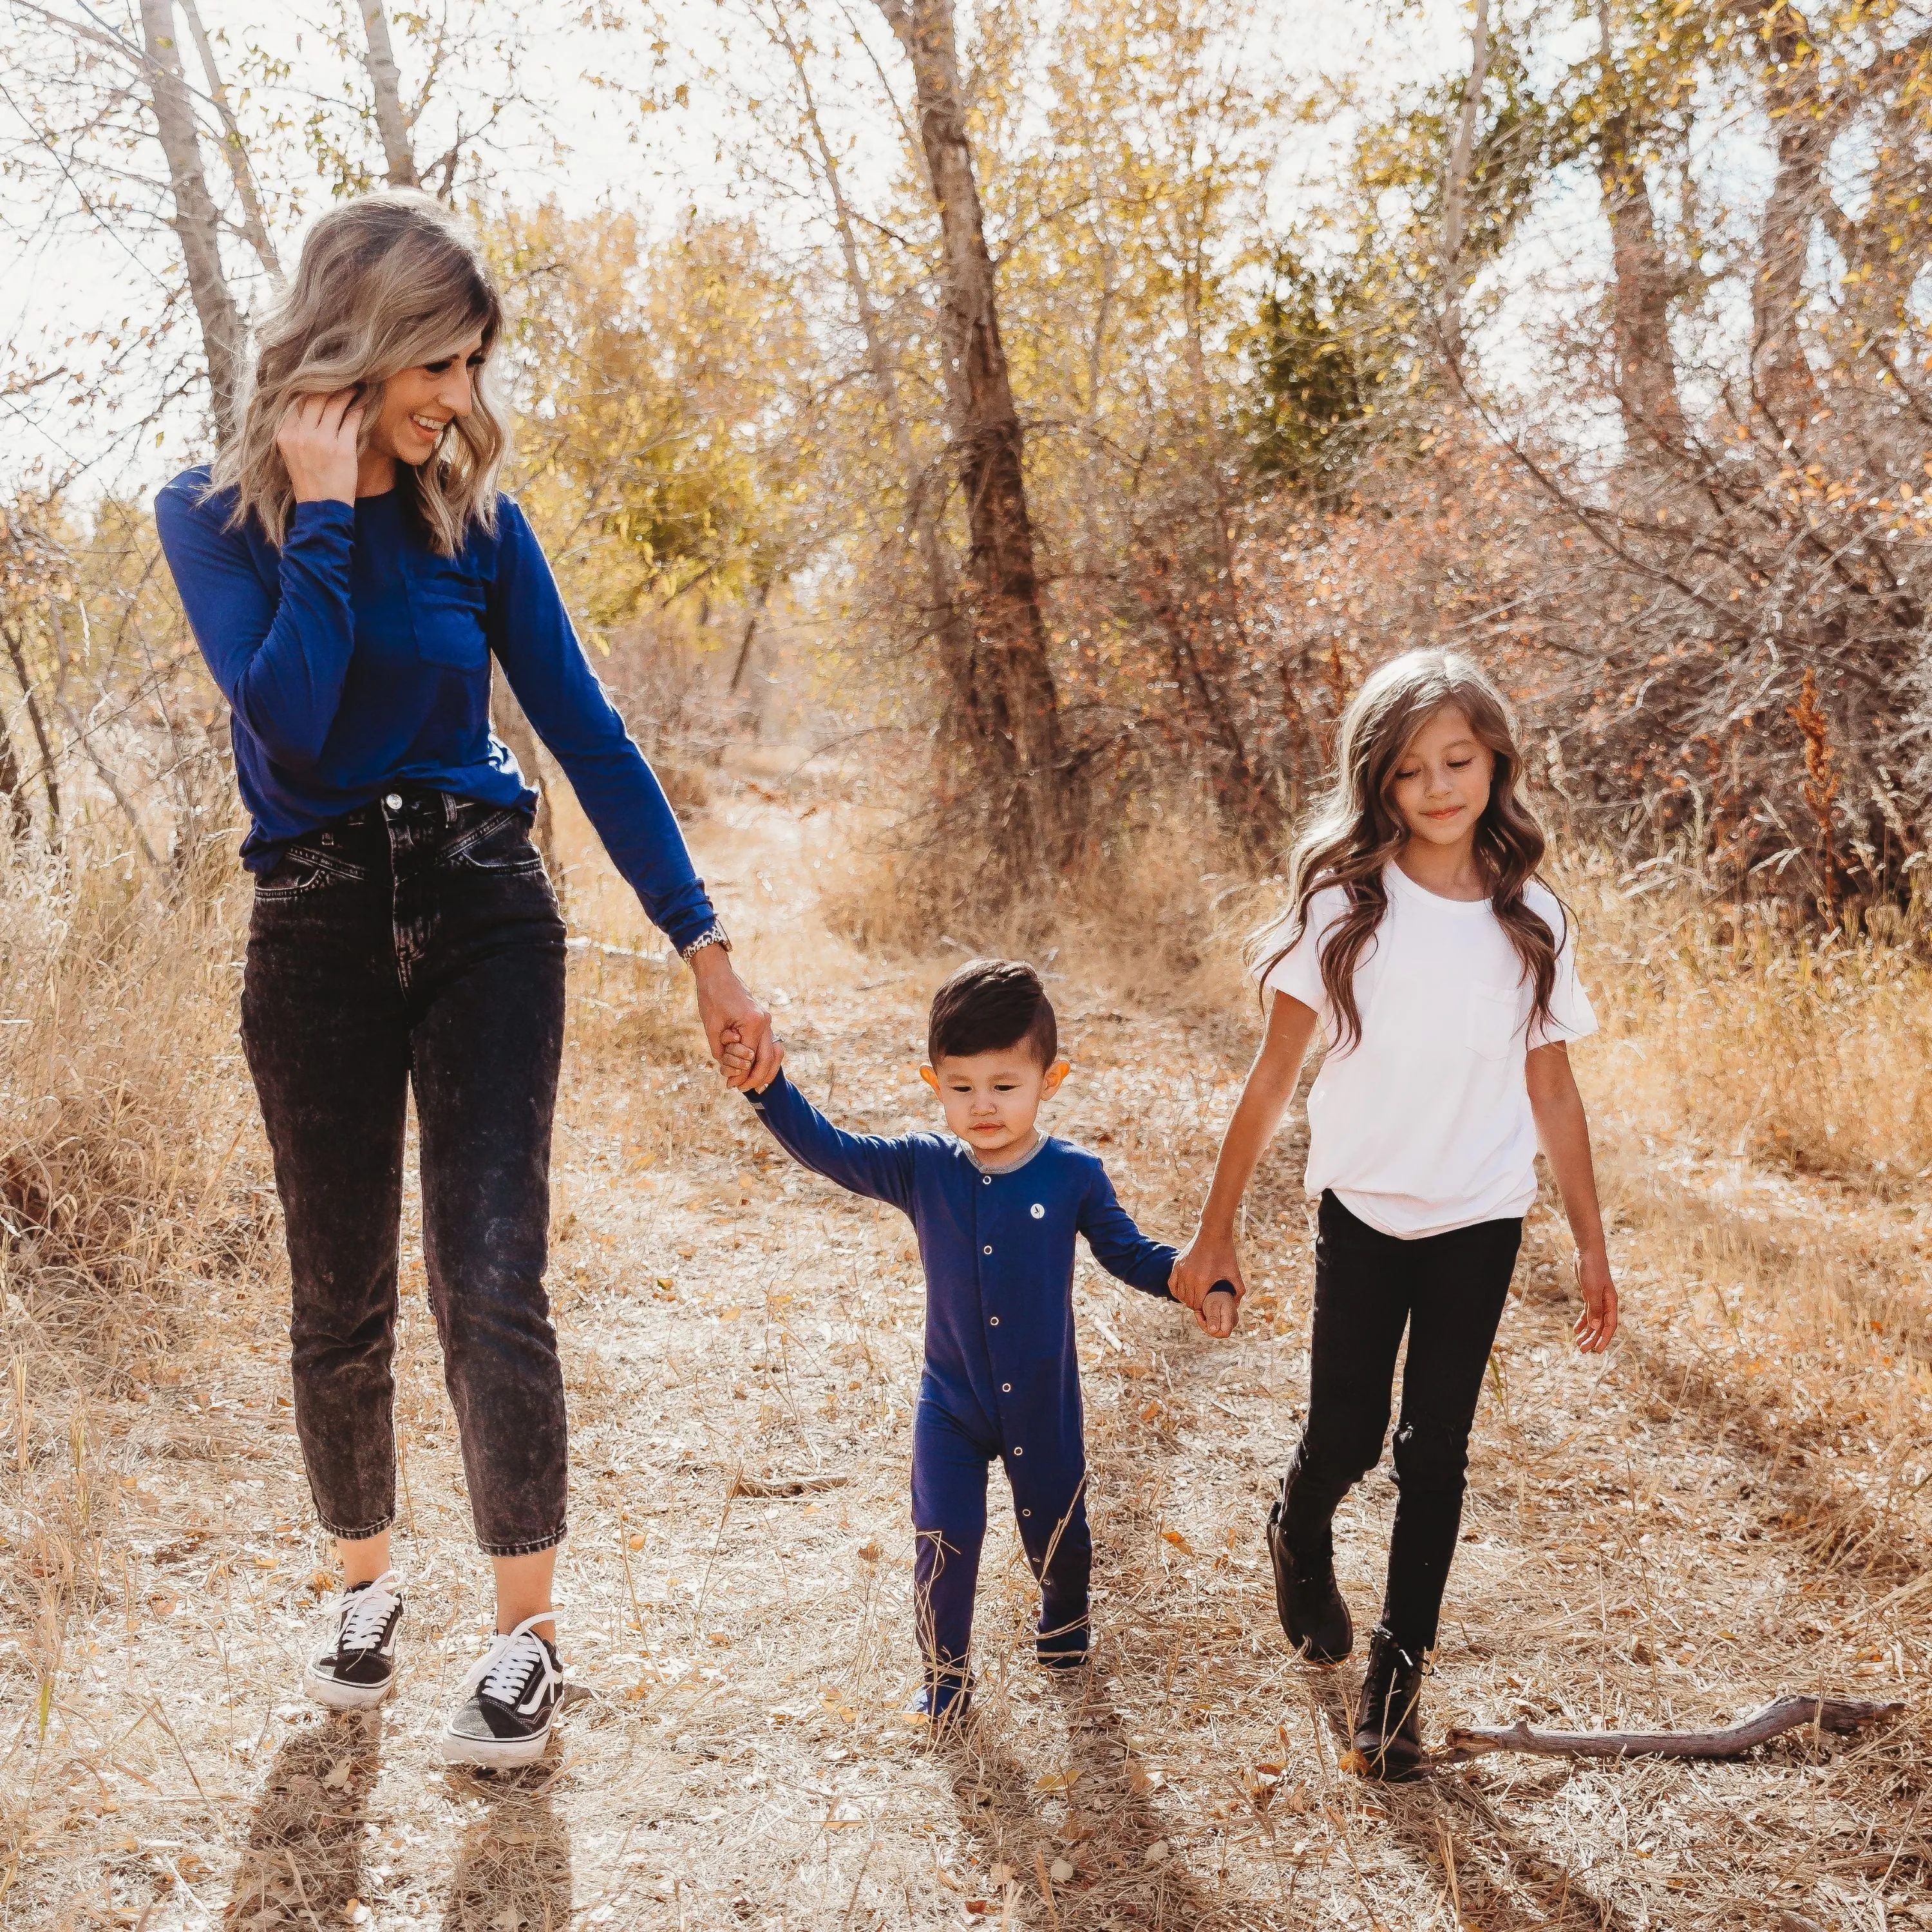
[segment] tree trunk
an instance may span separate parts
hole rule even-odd
[[[218,445],[225,445],[233,436],[241,376],[244,332],[242,319],[226,282],[220,258],[218,218],[203,170],[195,118],[183,74],[174,32],[172,0],[140,0],[146,68],[158,134],[170,173],[175,211],[172,225],[180,240],[204,345]]]
[[[1754,399],[1781,439],[1796,443],[1820,404],[1818,388],[1804,351],[1801,327],[1805,275],[1812,234],[1821,212],[1822,170],[1842,118],[1820,94],[1817,55],[1807,22],[1786,0],[1732,0],[1732,10],[1748,22],[1763,47],[1765,105],[1776,133],[1776,165],[1760,230],[1758,264],[1752,287],[1751,374]]]
[[[1444,185],[1441,272],[1442,284],[1441,332],[1443,353],[1454,384],[1460,388],[1464,345],[1461,310],[1463,275],[1462,255],[1466,229],[1467,192],[1473,164],[1475,133],[1490,56],[1488,0],[1478,0],[1472,37],[1472,64],[1462,94],[1456,134],[1449,157]]]
[[[394,55],[387,10],[382,0],[360,0],[368,44],[367,65],[374,93],[376,122],[385,154],[389,186],[412,188],[420,185],[410,136],[410,127],[401,104],[399,74]]]
[[[1022,435],[998,328],[993,279],[959,85],[952,0],[877,0],[911,62],[916,85],[921,142],[941,224],[940,302],[946,381],[970,538],[968,572],[972,590],[970,660],[951,669],[963,728],[980,776],[992,784],[1008,854],[1021,868],[1064,848],[1066,775],[1056,689],[1050,668],[1024,480]]]
[[[32,825],[32,808],[26,794],[17,754],[3,713],[0,713],[0,798],[4,799],[6,814],[10,820],[10,846],[16,850],[31,833]]]
[[[1634,459],[1682,449],[1684,430],[1669,330],[1670,275],[1641,160],[1637,124],[1629,108],[1619,102],[1600,128],[1597,166],[1601,196],[1612,241],[1612,324],[1617,392],[1627,448]],[[1599,0],[1598,12],[1605,86],[1621,92],[1622,82],[1613,73],[1608,6]]]
[[[802,54],[784,19],[781,5],[774,8],[774,31],[788,52],[800,87],[805,122],[831,204],[843,268],[859,320],[869,377],[878,398],[902,478],[905,524],[925,581],[926,625],[938,644],[941,666],[957,705],[970,712],[973,689],[974,639],[956,592],[952,566],[938,526],[938,508],[928,477],[918,461],[887,344],[858,245],[856,225],[844,192],[836,155],[824,132]]]
[[[218,70],[213,50],[195,0],[178,0],[195,44],[208,85],[208,93],[223,124],[223,152],[243,212],[242,228],[263,268],[278,287],[284,280],[278,254],[268,233],[249,155]]]

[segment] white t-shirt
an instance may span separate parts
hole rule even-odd
[[[1532,988],[1489,901],[1450,901],[1415,884],[1392,862],[1384,868],[1388,910],[1355,969],[1354,988],[1363,1032],[1352,1049],[1334,1046],[1341,1030],[1324,992],[1318,962],[1319,944],[1348,903],[1339,886],[1316,896],[1303,936],[1265,979],[1266,988],[1299,999],[1320,1015],[1330,1046],[1307,1100],[1310,1141],[1304,1186],[1311,1196],[1330,1188],[1354,1215],[1389,1235],[1411,1239],[1525,1212],[1535,1197],[1536,1132],[1526,1088],[1526,1057],[1531,1047],[1587,1036],[1598,1024],[1576,976],[1573,934],[1556,896],[1532,883],[1525,898],[1561,941],[1550,1017],[1530,1037]]]

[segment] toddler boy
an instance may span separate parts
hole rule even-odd
[[[1166,1298],[1176,1250],[1143,1236],[1118,1202],[1099,1158],[1036,1128],[1037,1111],[1065,1078],[1052,1006],[1034,970],[1017,961],[975,961],[953,973],[932,1000],[924,1080],[939,1096],[950,1132],[862,1137],[836,1129],[781,1074],[748,1098],[778,1142],[800,1162],[850,1189],[900,1208],[914,1222],[928,1288],[923,1371],[914,1421],[912,1504],[916,1537],[915,1606],[925,1678],[914,1708],[934,1724],[962,1718],[971,1697],[968,1656],[991,1460],[1002,1461],[1011,1486],[1022,1541],[1042,1594],[1036,1653],[1049,1667],[1076,1666],[1087,1658],[1091,1544],[1083,1496],[1086,1472],[1071,1298],[1075,1234],[1083,1234],[1100,1264],[1132,1287]],[[1200,1318],[1210,1332],[1226,1334],[1232,1324],[1232,1293]]]

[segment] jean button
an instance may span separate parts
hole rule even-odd
[[[401,810],[404,802],[403,796],[398,793],[393,792],[386,796],[383,802],[387,809],[393,812]]]

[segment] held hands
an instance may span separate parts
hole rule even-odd
[[[298,502],[333,500],[354,503],[358,470],[358,438],[364,413],[356,390],[348,389],[325,395],[314,394],[298,398],[286,412],[276,439]]]
[[[1618,1301],[1606,1257],[1601,1252],[1578,1255],[1577,1282],[1584,1306],[1572,1331],[1580,1351],[1600,1353],[1608,1348],[1618,1325]]]
[[[1239,1301],[1246,1292],[1233,1236],[1211,1234],[1202,1228],[1180,1252],[1170,1277],[1168,1290],[1175,1300],[1192,1311],[1202,1330],[1218,1339],[1227,1337],[1234,1329]]]
[[[728,1085],[738,1090],[760,1090],[769,1084],[782,1063],[783,1049],[773,1033],[772,1016],[737,976],[723,946],[707,944],[692,957],[700,1018],[711,1050]]]

